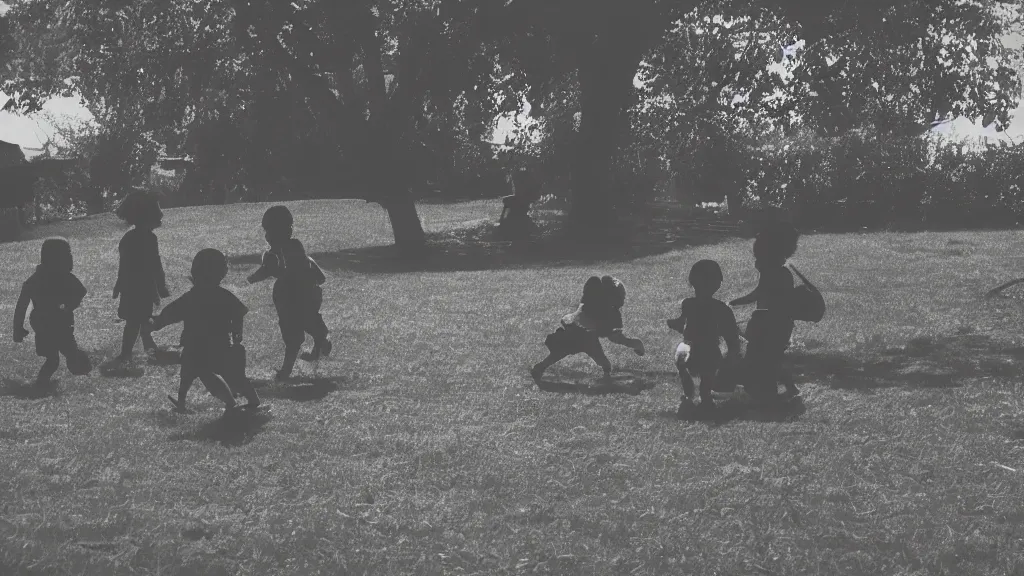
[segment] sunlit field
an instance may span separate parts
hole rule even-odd
[[[680,393],[670,356],[677,337],[663,322],[677,313],[690,264],[704,257],[719,261],[727,278],[718,298],[728,301],[756,284],[749,240],[736,238],[639,258],[582,264],[567,261],[521,266],[432,266],[429,271],[375,270],[357,257],[392,241],[386,215],[378,206],[349,200],[292,203],[297,235],[326,270],[324,316],[333,331],[334,354],[316,366],[299,361],[295,383],[271,383],[283,353],[269,282],[250,286],[245,282],[264,247],[259,221],[266,204],[165,210],[164,227],[157,231],[173,297],[187,291],[190,258],[202,247],[219,247],[233,262],[225,285],[250,307],[245,330],[249,374],[272,409],[265,415],[222,421],[222,406],[197,383],[189,398],[194,415],[176,415],[164,396],[177,390],[176,348],[180,326],[155,333],[166,352],[151,366],[139,350],[132,371],[74,377],[61,368],[56,392],[42,396],[30,385],[40,364],[31,340],[15,345],[7,332],[0,342],[0,538],[0,574],[830,574],[1024,574],[1024,439],[1020,387],[1024,290],[1008,289],[1005,298],[983,299],[987,289],[1023,274],[1024,236],[1019,231],[805,236],[793,262],[821,288],[830,307],[821,324],[798,324],[788,370],[803,391],[805,409],[781,414],[739,412],[715,422],[685,422],[674,415]],[[42,238],[61,234],[73,242],[75,272],[91,292],[76,317],[78,341],[98,366],[116,355],[122,330],[111,295],[123,225],[113,215],[39,227],[35,239],[0,245],[0,324],[9,330],[20,285],[36,265]],[[599,381],[600,369],[583,356],[557,364],[538,386],[528,368],[545,355],[544,337],[578,301],[584,279],[595,273],[615,275],[626,283],[625,331],[646,341],[648,355],[605,344],[616,370],[611,385]],[[420,206],[425,225],[433,234],[455,236],[500,212],[500,202]]]

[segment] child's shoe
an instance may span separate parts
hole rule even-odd
[[[687,417],[695,411],[696,407],[690,398],[683,397],[677,410],[677,415],[681,417]]]
[[[292,370],[287,370],[281,369],[276,372],[275,377],[275,381],[280,382],[286,381],[291,378]]]
[[[639,356],[645,356],[645,348],[643,342],[637,339],[637,343],[634,348],[634,352]]]

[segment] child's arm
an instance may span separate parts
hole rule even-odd
[[[321,285],[326,282],[326,278],[322,270],[317,263],[312,257],[308,257],[310,265],[313,280],[316,285]]]
[[[248,309],[241,301],[232,296],[231,303],[232,310],[231,313],[231,320],[230,325],[232,337],[232,343],[236,345],[241,343],[243,334],[244,316],[248,313]]]
[[[155,259],[155,268],[154,273],[159,296],[163,298],[166,298],[170,296],[169,290],[166,282],[166,278],[159,251],[158,241],[154,233],[153,240],[153,256]]]
[[[723,336],[727,345],[727,355],[731,358],[738,358],[740,353],[740,342],[739,331],[736,320],[735,315],[730,308],[722,306],[722,311],[721,328]]]
[[[126,270],[123,246],[119,244],[119,252],[118,271],[114,287],[113,288],[113,299],[117,299],[121,293],[121,287],[124,276],[125,278]],[[122,238],[122,244],[125,242]]]
[[[23,341],[24,337],[28,335],[29,331],[24,328],[24,322],[28,307],[31,300],[31,288],[29,282],[25,282],[16,305],[14,316],[13,333],[13,338],[14,342],[19,343]]]
[[[753,291],[746,295],[739,298],[733,300],[729,302],[729,306],[738,306],[751,304],[757,302],[759,294],[760,283]]]
[[[69,294],[69,300],[66,304],[68,310],[76,310],[81,304],[87,294],[87,290],[77,277],[71,274],[71,281],[72,285]]]
[[[187,305],[185,301],[186,295],[175,300],[162,309],[158,316],[151,318],[150,323],[150,328],[155,331],[160,330],[165,327],[172,324],[183,322]]]
[[[251,284],[263,281],[273,276],[274,268],[276,268],[278,261],[276,255],[269,252],[264,254],[260,268],[257,270],[246,279]]]
[[[681,305],[680,310],[680,315],[678,318],[668,319],[666,322],[668,328],[681,333],[684,331],[687,317],[687,300],[684,300]]]

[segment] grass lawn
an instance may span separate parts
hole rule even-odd
[[[753,414],[717,423],[684,422],[673,416],[679,396],[670,354],[677,337],[663,326],[687,291],[685,275],[700,257],[719,260],[727,278],[720,299],[739,296],[755,284],[749,240],[729,240],[632,259],[469,270],[378,272],[352,264],[360,249],[391,242],[386,216],[378,207],[360,202],[324,201],[293,204],[299,236],[329,274],[323,310],[335,342],[334,356],[316,367],[299,362],[300,383],[270,384],[283,352],[268,282],[250,287],[244,281],[264,247],[259,222],[265,204],[168,210],[158,235],[173,296],[185,292],[190,259],[201,247],[219,247],[233,260],[226,285],[251,307],[245,328],[250,374],[273,407],[269,415],[229,428],[220,420],[221,406],[197,383],[189,400],[197,414],[176,416],[163,396],[177,389],[177,365],[143,365],[128,375],[73,377],[61,367],[57,393],[37,398],[27,384],[40,366],[30,338],[21,346],[0,338],[0,574],[1024,574],[1024,439],[1020,390],[1022,290],[1005,299],[983,300],[986,289],[1023,274],[1024,235],[1018,232],[816,235],[803,237],[795,264],[821,287],[831,308],[823,323],[798,325],[790,370],[804,392],[806,411],[778,420]],[[41,227],[37,239],[0,245],[0,325],[9,330],[20,283],[32,273],[43,236],[61,234],[72,240],[78,275],[91,291],[77,317],[79,343],[100,363],[116,354],[121,329],[111,293],[122,226],[112,215]],[[594,272],[615,274],[627,284],[626,330],[647,342],[646,358],[608,343],[618,386],[598,388],[599,369],[583,357],[557,364],[538,388],[527,369],[544,355],[543,338],[578,301],[583,280]],[[495,202],[422,206],[425,225],[448,235],[500,211]],[[178,326],[156,333],[161,345],[177,344]]]

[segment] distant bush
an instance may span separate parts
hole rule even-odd
[[[867,130],[856,130],[837,137],[827,138],[805,133],[771,142],[748,144],[746,154],[734,159],[733,169],[742,174],[740,189],[732,192],[746,208],[785,207],[791,210],[801,227],[836,230],[870,228],[968,228],[1013,226],[1024,217],[1024,145],[990,144],[974,147],[928,135],[919,137],[883,135]]]

